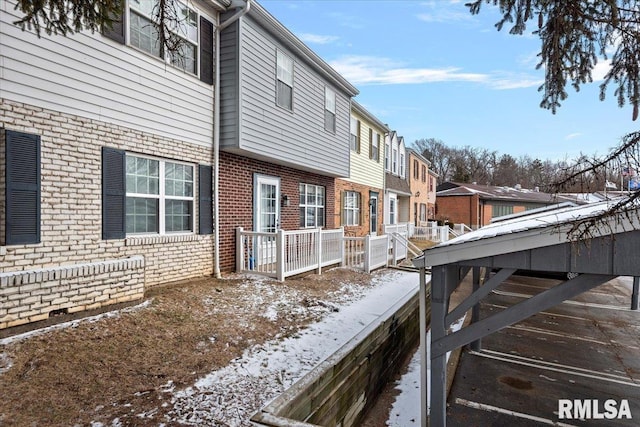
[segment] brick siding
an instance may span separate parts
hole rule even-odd
[[[212,148],[196,145],[94,120],[0,99],[0,128],[41,135],[41,244],[0,247],[0,269],[3,273],[31,271],[142,256],[145,261],[143,265],[145,286],[213,274],[213,237],[209,235],[134,237],[118,240],[102,240],[101,148],[105,146],[147,155],[197,164],[212,164]],[[15,301],[0,293],[0,329],[17,321],[7,313],[8,303],[15,310]],[[100,299],[93,303],[77,302],[68,309],[116,303],[119,297]],[[86,289],[104,286],[103,280],[88,274],[82,280]],[[41,316],[60,305],[49,302],[48,308],[44,302],[50,297],[44,291],[40,296]],[[0,223],[4,223],[5,208],[0,204]],[[4,184],[0,182],[0,200],[4,200]],[[197,198],[194,204],[196,219],[198,206]],[[121,281],[110,285],[117,287]]]
[[[355,183],[340,179],[336,179],[336,189],[335,193],[337,226],[343,226],[345,229],[345,234],[361,237],[369,234],[370,228],[370,211],[369,207],[370,191],[378,192],[378,226],[376,232],[378,234],[382,234],[383,224],[383,214],[384,202],[383,204],[384,193],[382,189],[374,188],[364,185]],[[360,224],[357,226],[344,226],[342,216],[342,193],[345,191],[353,191],[361,194],[361,207]]]
[[[280,193],[288,197],[289,206],[281,206],[280,227],[285,230],[300,229],[299,197],[299,183],[318,185],[325,187],[325,228],[330,229],[339,227],[339,216],[335,216],[335,178],[298,170],[291,168],[249,158],[226,152],[220,152],[220,180],[219,189],[220,211],[220,264],[221,270],[226,272],[235,270],[235,231],[237,227],[242,227],[247,230],[253,230],[253,206],[254,190],[253,186],[255,173],[280,178]]]

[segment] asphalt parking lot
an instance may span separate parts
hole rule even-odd
[[[447,426],[529,426],[552,425],[596,426],[640,426],[640,312],[630,310],[632,278],[620,277],[577,297],[482,339],[482,350],[478,352],[466,350],[462,353],[448,399]],[[481,317],[486,317],[558,283],[558,280],[519,276],[513,276],[482,302]]]

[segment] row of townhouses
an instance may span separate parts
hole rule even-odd
[[[47,319],[53,314],[83,311],[142,298],[146,288],[163,283],[235,270],[237,228],[262,232],[313,228],[340,229],[357,236],[383,234],[384,224],[424,221],[434,216],[436,178],[424,157],[406,147],[402,138],[353,99],[359,91],[254,1],[194,0],[181,6],[188,19],[184,33],[186,47],[179,53],[163,54],[157,47],[151,14],[153,2],[126,0],[119,23],[105,32],[39,37],[12,24],[19,18],[12,0],[2,0],[0,12],[0,248],[0,329]]]

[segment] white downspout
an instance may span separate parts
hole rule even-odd
[[[219,208],[219,173],[220,129],[220,96],[219,92],[220,82],[220,35],[221,31],[240,18],[250,10],[250,0],[246,0],[246,2],[233,0],[232,4],[238,7],[245,6],[221,24],[219,14],[218,17],[218,25],[216,26],[215,43],[215,50],[216,54],[215,61],[215,82],[214,105],[214,122],[213,151],[214,163],[213,168],[214,178],[214,187],[213,191],[214,201],[214,275],[217,279],[221,279],[220,264],[220,241],[219,237],[220,233]]]

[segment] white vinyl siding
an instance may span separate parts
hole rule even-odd
[[[44,33],[40,39],[31,31],[23,31],[11,23],[19,18],[11,3],[0,11],[0,35],[2,39],[2,50],[0,54],[0,72],[2,76],[2,98],[105,122],[187,142],[210,146],[213,134],[213,105],[211,87],[199,81],[196,76],[187,74],[129,46],[118,44],[99,34],[82,33],[66,36],[48,36]]]
[[[374,126],[368,118],[356,112],[352,112],[351,125],[351,136],[352,140],[350,160],[350,174],[346,181],[362,184],[378,191],[384,189],[384,163],[376,160],[372,155],[371,150],[379,150],[380,138],[380,129]],[[374,145],[378,143],[378,148]]]

